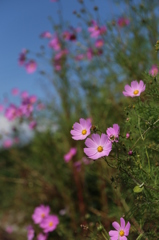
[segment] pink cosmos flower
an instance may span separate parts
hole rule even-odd
[[[26,58],[27,50],[25,49],[24,48],[20,54],[18,61],[18,62],[20,66],[24,65],[24,64],[26,60]]]
[[[119,223],[115,222],[112,223],[112,226],[117,230],[113,230],[109,231],[110,240],[127,240],[127,236],[129,235],[129,231],[130,227],[131,226],[129,222],[128,222],[126,226],[125,227],[125,222],[124,218],[120,218],[120,226]]]
[[[21,96],[23,99],[28,97],[29,95],[27,91],[23,91],[21,94]]]
[[[97,21],[92,20],[92,26],[88,28],[88,30],[91,34],[91,37],[96,38],[101,35],[105,33],[107,29],[106,28],[105,26],[99,27],[97,23],[95,22]]]
[[[123,27],[129,25],[130,21],[128,18],[122,17],[118,19],[117,23],[119,27]]]
[[[12,91],[12,95],[18,95],[19,91],[19,89],[15,88],[13,89],[12,89],[11,93]]]
[[[107,135],[102,133],[101,137],[99,134],[92,134],[91,138],[87,138],[85,142],[85,144],[87,147],[88,148],[84,148],[84,152],[88,157],[92,159],[97,159],[106,156],[108,156],[110,152],[112,149],[112,144]]]
[[[113,142],[118,142],[119,135],[120,129],[119,125],[117,124],[113,124],[113,129],[112,127],[108,128],[106,132],[108,136],[110,141]]]
[[[31,104],[35,103],[37,101],[37,97],[34,95],[33,95],[29,97],[29,100]]]
[[[29,128],[31,129],[35,129],[37,125],[37,122],[35,121],[31,121],[29,124]]]
[[[14,120],[17,116],[18,111],[17,107],[13,104],[9,104],[11,105],[5,110],[5,117],[10,121]]]
[[[48,215],[50,216],[45,217],[41,223],[40,222],[40,227],[42,228],[44,233],[47,233],[52,231],[56,229],[57,225],[59,224],[59,220],[57,216],[55,215]]]
[[[103,39],[98,39],[97,41],[96,39],[95,45],[97,48],[101,48],[104,44],[104,43]]]
[[[5,230],[8,234],[11,234],[13,231],[13,227],[11,226],[7,226]]]
[[[92,125],[90,119],[88,119],[86,120],[82,118],[78,121],[81,123],[74,123],[73,128],[74,129],[69,132],[72,134],[72,138],[75,140],[81,140],[85,139],[89,134],[90,136],[91,131],[90,130]]]
[[[54,63],[55,69],[56,71],[60,71],[62,69],[62,65],[63,59],[66,55],[67,53],[68,55],[68,51],[65,49],[63,50],[62,50],[55,55],[54,59]]]
[[[39,235],[38,233],[37,240],[47,240],[47,235],[45,235],[41,233]]]
[[[37,207],[36,207],[32,216],[32,218],[35,224],[37,224],[41,223],[44,219],[45,218],[49,215],[50,209],[50,207],[48,206],[41,205]]]
[[[37,63],[33,60],[31,60],[25,64],[25,68],[28,74],[29,73],[30,74],[36,71],[37,67]]]
[[[4,141],[3,144],[4,149],[5,148],[9,148],[13,145],[13,141],[10,139],[8,139]]]
[[[42,38],[48,38],[48,39],[52,37],[52,34],[50,32],[46,31],[44,32],[39,36]]]
[[[149,74],[154,77],[157,75],[159,70],[157,66],[155,65],[153,65],[149,71]]]
[[[77,149],[75,148],[71,148],[69,152],[68,153],[64,155],[64,158],[65,162],[69,162],[72,158],[75,154],[76,156]]]
[[[57,51],[61,49],[61,45],[59,40],[57,36],[52,37],[54,38],[49,42],[49,47],[52,48]]]
[[[34,230],[32,226],[30,224],[27,228],[27,238],[28,240],[32,240],[34,237]]]
[[[141,92],[145,91],[146,85],[144,85],[144,83],[141,79],[139,83],[138,84],[137,80],[135,80],[131,82],[131,86],[127,85],[125,85],[125,91],[123,91],[124,96],[128,96],[133,97],[140,96]]]
[[[129,133],[126,133],[126,137],[127,139],[131,136],[130,135]]]

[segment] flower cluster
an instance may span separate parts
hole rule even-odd
[[[18,62],[20,66],[24,66],[28,74],[29,72],[29,74],[35,72],[37,68],[37,64],[34,60],[30,59],[32,60],[27,60],[27,56],[26,56],[28,52],[26,49],[23,49],[19,56]]]
[[[123,27],[129,25],[130,21],[129,19],[124,17],[120,17],[117,22],[117,23],[119,27]]]
[[[118,124],[114,124],[113,127],[114,128],[108,128],[106,132],[107,132],[107,135],[103,133],[102,132],[101,137],[99,134],[95,133],[91,135],[91,138],[87,138],[90,134],[92,125],[90,119],[85,120],[85,119],[82,118],[78,121],[81,123],[74,123],[73,128],[74,129],[69,132],[72,134],[72,138],[75,140],[82,140],[86,139],[85,144],[87,148],[84,148],[84,153],[90,158],[95,160],[96,159],[106,156],[108,156],[110,152],[112,149],[112,142],[118,142],[120,128]]]
[[[54,231],[59,223],[59,220],[57,216],[55,215],[50,214],[50,207],[48,206],[41,205],[37,207],[36,207],[32,216],[34,223],[39,225],[43,232],[44,233],[39,233],[37,237],[37,240],[47,240],[48,236],[48,233]],[[28,240],[32,240],[34,236],[34,230],[32,226],[29,226],[28,231]]]

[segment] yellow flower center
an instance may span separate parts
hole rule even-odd
[[[136,89],[133,93],[136,95],[139,93],[138,89],[137,91]]]
[[[122,230],[120,230],[119,234],[120,236],[124,236],[124,231]]]
[[[49,222],[49,227],[52,227],[53,226],[53,222]]]
[[[42,212],[41,217],[44,218],[45,216],[44,212],[43,214]]]
[[[102,152],[103,151],[103,147],[101,146],[100,146],[97,148],[98,152]]]
[[[85,128],[83,131],[82,129],[82,133],[84,136],[87,132],[87,130]]]

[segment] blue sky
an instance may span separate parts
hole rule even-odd
[[[29,49],[34,53],[38,52],[40,45],[44,42],[38,37],[42,32],[46,30],[52,31],[52,28],[47,16],[52,16],[55,22],[58,22],[58,3],[49,1],[51,0],[0,0],[0,30],[1,30],[0,47],[0,102],[5,94],[10,95],[11,88],[17,87],[21,90],[26,90],[33,94],[37,94],[40,98],[45,96],[40,85],[40,76],[37,72],[33,74],[26,74],[24,67],[19,67],[17,61],[19,54],[23,48]],[[110,20],[119,9],[112,4],[112,0],[85,0],[88,9],[93,12],[93,6],[98,5],[101,19]],[[72,14],[73,10],[77,10],[81,8],[81,6],[77,0],[61,0],[63,16],[64,20],[69,22],[71,25],[76,27],[79,21],[76,16]],[[123,9],[120,9],[121,14]]]

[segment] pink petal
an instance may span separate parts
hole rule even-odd
[[[92,148],[96,148],[96,150],[98,146],[92,139],[88,138],[87,138],[85,142],[85,145],[88,147]]]
[[[97,149],[95,148],[84,148],[84,152],[88,157],[93,158],[91,157],[97,153]]]
[[[133,90],[137,90],[139,87],[139,86],[138,82],[135,80],[131,82],[131,86]]]
[[[120,227],[119,223],[115,221],[115,222],[112,223],[112,225],[117,231],[121,228]]]
[[[93,141],[99,146],[100,140],[100,135],[98,134],[92,134],[92,136],[91,136]]]
[[[107,135],[102,133],[101,138],[100,144],[103,146],[107,143],[108,139]]]
[[[119,238],[121,239],[119,240],[127,240],[127,237],[123,236]]]
[[[71,130],[70,133],[73,135],[81,135],[82,134],[80,129],[80,132],[79,130],[77,131],[75,130]]]
[[[76,124],[75,122],[73,126],[74,130],[82,130],[83,129],[81,125],[80,124],[76,122]]]
[[[131,226],[129,222],[128,222],[124,230],[126,236],[130,235],[129,234],[129,232],[130,226]]]
[[[109,232],[109,236],[112,237],[118,237],[119,235],[118,231],[112,230],[110,231]]]
[[[125,85],[125,91],[128,93],[132,93],[132,89],[129,85]]]
[[[81,118],[79,121],[83,128],[84,127],[85,128],[87,124],[87,121],[85,119]]]
[[[124,229],[125,227],[125,222],[124,218],[120,218],[120,221],[121,229]]]

